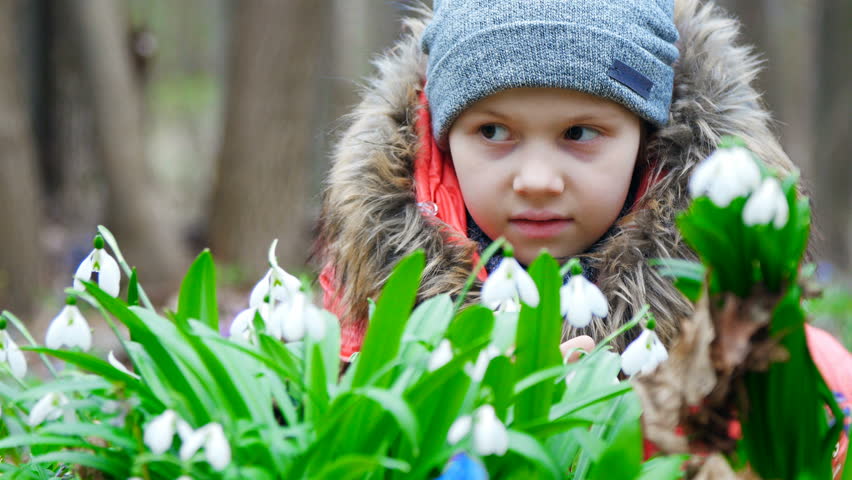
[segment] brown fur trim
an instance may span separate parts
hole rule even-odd
[[[599,340],[626,321],[647,302],[658,321],[658,331],[667,343],[676,332],[679,321],[692,313],[691,305],[647,263],[652,258],[694,258],[675,227],[674,216],[688,204],[687,178],[694,165],[709,154],[723,135],[738,135],[771,166],[786,173],[794,168],[770,130],[770,116],[761,104],[760,95],[751,85],[761,65],[749,48],[737,45],[739,26],[714,5],[696,0],[675,0],[675,21],[680,33],[680,59],[675,66],[675,85],[669,125],[655,132],[648,142],[648,156],[655,161],[659,180],[638,203],[636,210],[621,219],[611,234],[587,259],[598,272],[597,282],[610,302],[610,314],[581,331],[566,327],[564,336],[586,333]],[[342,302],[348,307],[343,322],[365,321],[368,298],[375,298],[397,260],[418,248],[426,251],[427,267],[420,297],[459,292],[470,271],[473,244],[458,245],[447,241],[440,224],[425,220],[414,203],[413,160],[418,145],[414,124],[418,95],[422,84],[426,59],[419,49],[419,38],[431,13],[423,11],[420,19],[406,20],[407,33],[376,65],[378,72],[364,93],[363,101],[350,116],[352,123],[337,146],[323,199],[318,252],[322,263],[335,265],[337,283],[344,287]]]

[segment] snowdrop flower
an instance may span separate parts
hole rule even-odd
[[[494,454],[500,456],[504,455],[508,448],[508,434],[506,428],[497,417],[491,405],[484,405],[476,411],[476,420],[473,429],[473,443],[475,451],[482,456]]]
[[[481,350],[475,363],[467,365],[465,369],[466,372],[474,382],[481,382],[486,372],[491,360],[501,355],[500,352],[496,345],[490,344],[485,349]]]
[[[21,380],[26,375],[27,369],[26,359],[23,353],[5,329],[0,332],[0,362],[8,362],[12,375]]]
[[[120,271],[116,260],[104,250],[104,240],[100,235],[96,235],[94,241],[94,248],[92,252],[84,258],[78,267],[74,275],[73,288],[82,291],[86,291],[80,280],[90,280],[93,272],[98,272],[98,284],[100,288],[111,296],[115,297],[119,294],[120,280]]]
[[[508,433],[504,425],[496,416],[493,406],[489,405],[482,405],[474,414],[475,420],[468,416],[459,417],[450,428],[448,435],[448,442],[453,446],[466,436],[473,429],[473,447],[477,454],[483,456],[494,454],[500,456],[504,455],[508,449]]]
[[[561,314],[565,316],[570,324],[577,328],[584,328],[591,322],[593,315],[603,319],[608,313],[608,304],[605,297],[598,287],[587,280],[583,275],[577,273],[572,275],[568,282],[560,288]]]
[[[447,440],[450,445],[455,445],[460,441],[471,431],[472,425],[472,417],[468,414],[463,416],[459,417],[454,421],[449,430]]]
[[[530,276],[511,254],[511,250],[507,250],[507,254],[496,269],[491,273],[483,285],[481,293],[482,304],[493,310],[511,308],[512,305],[504,306],[505,302],[513,302],[517,304],[518,297],[523,302],[532,307],[538,306],[539,296],[535,283]]]
[[[782,190],[780,182],[775,177],[770,177],[765,179],[757,190],[747,201],[743,210],[743,220],[744,224],[750,226],[767,224],[771,222],[776,229],[781,229],[786,225],[789,217],[789,210],[787,199]]]
[[[432,353],[429,358],[427,367],[428,371],[434,371],[444,366],[452,360],[453,355],[451,342],[447,339],[443,339]]]
[[[137,379],[140,379],[140,376],[135,373],[131,371],[122,363],[116,358],[112,350],[110,350],[108,354],[108,361],[113,367],[122,372],[128,375]]]
[[[182,434],[183,443],[180,450],[179,454],[182,461],[187,461],[203,446],[206,460],[215,470],[220,471],[225,469],[231,460],[231,450],[220,424],[215,422],[206,425],[193,432],[187,433],[185,438]]]
[[[760,171],[751,154],[748,150],[739,146],[729,148],[724,148],[717,150],[697,166],[689,181],[688,189],[693,197],[698,197],[706,194],[712,202],[721,207],[727,207],[734,198],[747,196],[757,188],[761,178]]]
[[[664,361],[668,358],[668,354],[665,348],[654,331],[655,320],[649,320],[647,328],[626,348],[622,354],[622,370],[626,375],[631,376],[638,373],[647,374],[652,372]]]
[[[87,351],[91,348],[92,338],[92,334],[89,325],[76,306],[76,299],[72,296],[68,296],[66,300],[66,305],[52,321],[47,330],[45,343],[48,348],[55,349],[60,349],[63,345],[72,348],[78,345],[83,351]]]
[[[297,292],[292,298],[288,312],[288,316],[282,319],[281,328],[284,338],[289,341],[296,341],[302,338],[306,332],[310,338],[316,341],[320,340],[324,338],[326,329],[325,320],[322,316],[320,310],[310,302],[310,298],[305,294],[301,292]]]
[[[57,419],[64,414],[64,407],[69,401],[66,396],[61,393],[52,392],[47,394],[40,399],[32,408],[29,415],[28,422],[30,426],[34,427],[46,421],[52,421]]]
[[[144,444],[155,454],[161,454],[167,451],[171,447],[178,422],[180,419],[175,411],[169,409],[156,417],[145,427],[143,439]]]
[[[275,252],[278,240],[274,239],[268,252],[268,260],[270,268],[261,280],[255,285],[250,294],[249,307],[259,307],[265,300],[268,295],[270,302],[287,302],[297,293],[301,290],[301,283],[298,278],[288,273],[282,268],[278,264]]]
[[[271,305],[265,301],[256,307],[250,307],[238,313],[235,317],[229,329],[229,336],[232,338],[250,342],[252,340],[254,331],[254,322],[255,314],[258,312],[266,325],[267,333],[276,338],[281,338],[280,328],[276,328],[277,324],[273,322],[270,313]]]

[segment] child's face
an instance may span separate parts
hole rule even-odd
[[[482,230],[493,240],[503,235],[514,247],[516,258],[528,265],[544,248],[556,257],[564,259],[585,251],[609,229],[623,208],[630,186],[640,142],[640,119],[620,104],[573,90],[542,88],[521,88],[503,91],[478,101],[460,115],[449,131],[449,147],[468,211]]]

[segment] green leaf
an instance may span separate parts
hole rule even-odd
[[[448,294],[441,294],[425,301],[415,308],[408,322],[402,338],[402,350],[401,357],[403,361],[408,364],[414,363],[417,358],[428,357],[429,351],[424,344],[434,347],[443,337],[452,318],[454,310],[452,300]]]
[[[105,456],[101,454],[93,454],[76,451],[56,451],[33,457],[30,462],[34,464],[47,463],[52,463],[56,462],[89,467],[105,473],[114,478],[128,478],[130,463],[126,458],[114,458]]]
[[[82,437],[88,443],[87,437],[98,437],[112,444],[112,446],[134,451],[140,448],[138,444],[128,431],[110,425],[79,422],[75,423],[54,423],[43,426],[38,432],[45,435],[49,434],[62,435],[69,437]]]
[[[540,298],[539,307],[533,308],[524,303],[518,320],[517,343],[515,354],[515,378],[522,379],[541,370],[562,364],[562,360],[559,346],[562,324],[560,309],[559,290],[562,284],[557,262],[549,255],[545,253],[537,258],[530,267],[530,273],[536,284]],[[515,421],[522,423],[534,421],[547,416],[550,402],[556,388],[553,382],[542,382],[531,388],[524,390],[517,398],[515,404]]]
[[[354,376],[352,386],[356,388],[364,386],[373,375],[398,356],[400,341],[406,326],[406,322],[413,308],[425,263],[425,254],[419,250],[404,258],[394,269],[383,289],[377,304],[376,310],[370,321],[366,334]]]
[[[519,455],[537,467],[540,472],[548,474],[549,478],[558,479],[563,477],[560,472],[556,463],[541,443],[533,437],[525,433],[513,430],[508,430],[509,442],[509,450]],[[611,477],[614,478],[622,478],[620,477]]]
[[[675,480],[685,477],[685,472],[683,469],[683,464],[690,457],[687,455],[670,455],[672,456],[657,457],[645,462],[642,467],[638,480]]]
[[[366,475],[380,468],[383,470],[394,470],[404,472],[410,471],[410,465],[404,462],[386,457],[362,455],[345,455],[334,460],[312,477],[317,479],[344,480],[365,478]]]
[[[133,267],[131,273],[128,286],[127,293],[127,304],[133,306],[139,306],[139,286],[138,282],[137,271],[135,267]]]
[[[419,443],[419,426],[414,413],[408,402],[389,390],[371,387],[368,387],[356,390],[355,394],[370,399],[389,413],[414,448],[416,456]]]
[[[117,369],[107,362],[99,358],[89,354],[73,351],[57,350],[39,347],[21,347],[22,350],[27,350],[47,354],[77,366],[83,369],[98,375],[106,380],[125,385],[129,389],[138,393],[146,404],[146,408],[157,410],[165,407],[141,381]]]
[[[643,447],[640,422],[638,417],[623,424],[608,445],[590,472],[589,479],[606,479],[615,478],[628,480],[636,478],[641,471],[642,453]]]
[[[489,309],[480,305],[473,305],[463,310],[451,323],[447,331],[447,337],[457,350],[467,351],[477,344],[484,344],[490,339],[492,330],[494,325],[494,319],[493,312]]]
[[[218,332],[219,326],[218,311],[216,295],[215,268],[212,256],[209,250],[205,249],[195,260],[189,269],[181,285],[178,302],[177,317],[179,321],[185,322],[190,319],[196,319]]]

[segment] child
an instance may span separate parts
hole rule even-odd
[[[651,258],[695,258],[676,230],[674,216],[688,205],[687,182],[693,166],[713,151],[722,135],[737,135],[771,167],[786,173],[794,168],[769,129],[770,119],[752,85],[759,64],[747,49],[734,44],[738,26],[713,7],[693,0],[436,0],[432,21],[408,20],[409,33],[378,63],[379,75],[372,82],[338,146],[323,200],[318,253],[325,267],[320,278],[327,308],[342,318],[342,357],[358,351],[365,330],[369,298],[375,298],[396,262],[415,249],[423,249],[428,259],[419,298],[461,291],[478,253],[499,235],[512,242],[519,261],[528,265],[544,247],[560,260],[580,255],[587,274],[609,299],[610,314],[581,331],[565,325],[563,341],[584,334],[598,341],[628,320],[646,302],[658,321],[657,331],[665,343],[676,335],[678,321],[691,313],[691,305],[647,263]],[[808,342],[830,386],[850,397],[852,382],[849,354],[830,337],[811,328]]]

